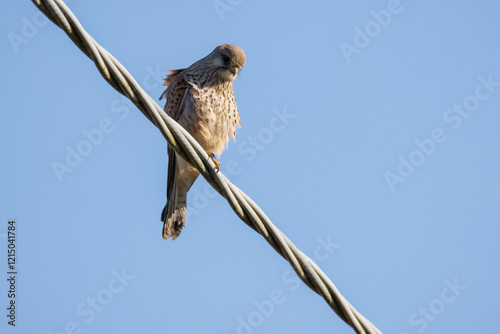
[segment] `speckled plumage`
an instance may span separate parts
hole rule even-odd
[[[168,87],[159,99],[165,96],[167,100],[164,108],[165,112],[186,129],[200,144],[208,152],[220,155],[228,143],[230,137],[236,138],[236,128],[240,126],[240,120],[234,96],[232,83],[236,78],[240,69],[244,66],[246,59],[244,52],[239,47],[228,44],[217,46],[210,54],[196,62],[186,69],[174,70],[166,77],[164,85]],[[198,176],[198,171],[168,147],[169,163],[167,181],[167,203],[162,213],[161,219],[164,223],[163,230],[163,238],[167,239],[171,236],[173,240],[179,235],[185,223],[186,213],[186,199],[188,191]]]

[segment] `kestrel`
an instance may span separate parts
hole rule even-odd
[[[236,128],[240,126],[240,120],[234,96],[232,83],[245,63],[246,57],[242,49],[233,45],[225,44],[216,47],[210,54],[191,65],[186,69],[171,70],[164,80],[164,86],[168,86],[159,99],[166,97],[165,112],[187,130],[213,159],[215,154],[220,155],[228,143],[230,137],[236,138]],[[167,202],[160,217],[163,222],[163,238],[167,240],[170,236],[174,240],[178,237],[185,224],[187,209],[186,205],[187,193],[200,173],[179,155],[169,145],[168,149]],[[214,161],[219,168],[218,162]]]

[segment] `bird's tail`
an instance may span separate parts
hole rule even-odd
[[[162,232],[163,239],[167,239],[171,236],[174,241],[180,234],[185,225],[187,208],[186,205],[186,199],[187,193],[183,194],[178,187],[179,185],[178,175],[177,156],[169,146],[168,151],[169,160],[168,164],[167,187],[167,202],[162,212],[161,217],[163,224],[163,234]]]
[[[180,198],[176,195],[174,190],[174,194],[168,199],[166,204],[162,212],[161,219],[163,222],[163,239],[167,239],[171,236],[173,241],[179,236],[182,230],[185,225],[187,209],[186,204],[186,198]]]
[[[161,219],[163,222],[163,239],[167,239],[171,236],[173,241],[179,236],[186,222],[187,206],[187,193],[199,174],[197,170],[184,160],[176,155],[169,146],[168,151],[169,158],[167,180],[167,202],[162,212]]]
[[[186,223],[186,215],[187,211],[186,202],[186,196],[179,196],[177,189],[176,179],[169,195],[167,199],[167,203],[163,209],[161,215],[161,219],[163,222],[163,239],[167,239],[171,236],[174,241],[181,233],[182,229]]]

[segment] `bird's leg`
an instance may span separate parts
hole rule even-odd
[[[215,169],[216,173],[220,170],[220,162],[216,160],[215,159],[215,154],[211,152],[207,152],[209,156],[216,166],[217,167]]]

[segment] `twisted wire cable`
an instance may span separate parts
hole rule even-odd
[[[81,50],[92,60],[103,77],[113,88],[131,100],[134,104],[160,131],[172,148],[195,167],[219,194],[225,198],[239,218],[258,233],[284,258],[290,263],[295,272],[306,285],[322,297],[341,319],[354,329],[356,333],[377,334],[381,333],[373,324],[364,317],[343,297],[335,286],[317,265],[293,244],[271,221],[252,199],[234,185],[220,172],[215,172],[215,165],[204,150],[186,130],[166,114],[160,106],[145,92],[128,72],[108,51],[103,48],[86,32],[77,19],[62,0],[32,0],[35,5],[55,24],[61,28]]]

